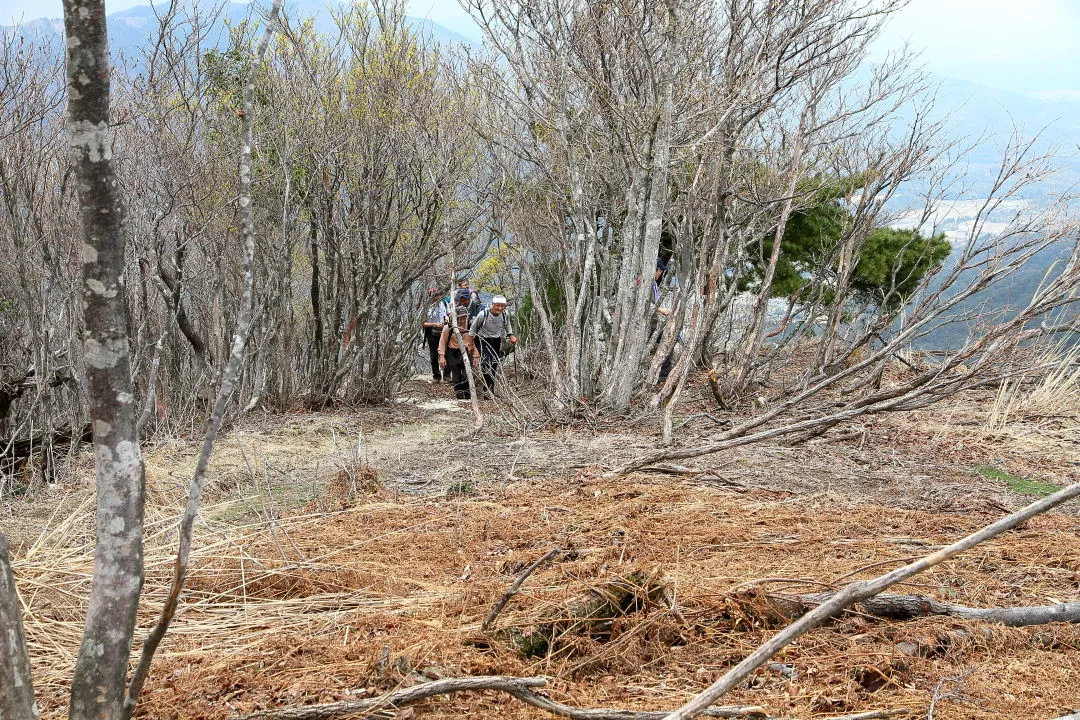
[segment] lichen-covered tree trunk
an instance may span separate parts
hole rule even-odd
[[[109,124],[110,74],[104,0],[63,0],[67,46],[68,124],[84,232],[82,295],[85,369],[94,443],[97,493],[97,541],[87,619],[71,689],[70,719],[76,720],[120,717],[126,690],[127,670],[143,576],[142,525],[144,490],[143,464],[137,440],[135,409],[131,382],[123,272],[125,259],[121,193],[112,162],[113,134]]]
[[[29,660],[27,653],[20,605],[11,570],[7,538],[0,532],[0,718],[15,720],[36,720],[40,715],[34,696]]]

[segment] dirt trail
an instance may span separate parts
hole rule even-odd
[[[483,403],[487,421],[479,438],[471,435],[472,417],[466,405],[454,400],[449,386],[413,380],[393,403],[351,411],[248,416],[222,434],[209,468],[205,495],[206,515],[225,521],[250,516],[275,517],[318,501],[330,480],[358,464],[378,469],[381,482],[398,492],[420,496],[503,488],[550,477],[568,477],[583,469],[611,467],[655,448],[659,440],[654,420],[648,417],[598,427],[589,425],[523,432],[512,416],[491,403]],[[1080,475],[1080,423],[1047,430],[1045,421],[1030,425],[1018,422],[993,433],[983,429],[987,399],[966,397],[926,412],[884,417],[833,434],[843,436],[796,447],[760,445],[723,452],[688,463],[702,483],[743,492],[771,492],[775,498],[821,497],[844,505],[873,504],[956,513],[1017,507],[1042,488],[1069,482]],[[66,521],[92,500],[93,474],[90,451],[83,448],[66,480],[26,498],[15,498],[0,508],[0,524],[17,548]],[[144,446],[151,520],[165,521],[174,515],[193,471],[202,439],[197,434],[169,439]],[[681,425],[700,436],[715,426],[715,417],[687,403]],[[88,542],[92,528],[84,522],[69,529],[74,542]]]

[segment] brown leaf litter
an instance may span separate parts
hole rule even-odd
[[[223,719],[265,707],[309,704],[370,695],[431,678],[481,674],[549,675],[552,698],[580,706],[672,709],[724,672],[774,631],[767,613],[755,611],[754,592],[812,592],[864,567],[855,577],[874,575],[978,528],[995,517],[991,511],[952,515],[877,506],[846,507],[827,500],[781,503],[768,494],[740,493],[674,480],[606,480],[580,473],[565,479],[513,486],[501,494],[458,498],[392,498],[389,492],[368,494],[343,511],[302,513],[244,527],[214,527],[202,533],[178,619],[154,668],[139,710],[140,717]],[[959,677],[958,695],[937,703],[938,719],[1048,718],[1080,703],[1080,628],[1064,625],[1009,630],[940,617],[898,622],[850,614],[797,641],[724,701],[766,707],[775,715],[804,718],[879,708],[909,707],[924,713],[939,679]],[[970,606],[1028,605],[1080,600],[1080,519],[1060,514],[1042,517],[916,579],[907,590]],[[41,548],[15,558],[18,581],[28,607],[28,631],[45,718],[62,716],[91,559],[87,547],[48,554]],[[425,701],[416,714],[434,719],[489,714],[512,719],[545,716],[504,696],[473,694]],[[150,543],[143,627],[150,624],[164,596],[170,563],[167,525]],[[487,634],[479,628],[492,605],[525,568],[556,545],[562,552],[528,579]],[[573,623],[574,603],[609,591],[614,581],[633,586],[610,616]],[[520,641],[549,633],[540,646]],[[331,504],[341,506],[341,478]],[[747,590],[747,581],[776,579]]]

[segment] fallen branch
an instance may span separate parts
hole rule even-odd
[[[543,697],[525,688],[509,693],[516,698],[528,704],[556,715],[574,720],[662,720],[667,715],[666,711],[633,711],[598,708],[594,709],[578,709]],[[712,707],[704,714],[708,717],[723,718],[759,718],[769,720],[764,708],[755,706]]]
[[[859,713],[825,718],[822,720],[886,720],[911,714],[911,710],[907,708],[897,708],[897,709],[870,711]]]
[[[927,556],[874,579],[852,583],[771,638],[696,697],[668,716],[664,720],[687,720],[700,714],[726,693],[743,682],[753,671],[767,662],[786,646],[846,608],[879,594],[887,588],[939,564],[949,558],[974,547],[1080,495],[1080,483],[1076,483],[1031,504]]]
[[[559,547],[554,547],[542,557],[530,565],[515,581],[494,605],[491,611],[481,626],[481,631],[487,631],[493,624],[511,598],[519,592],[521,586],[528,577],[539,568],[542,564],[550,559],[561,550]]]
[[[0,458],[9,458],[20,459],[29,457],[50,443],[54,447],[67,445],[73,442],[79,444],[92,441],[91,425],[87,424],[74,432],[70,426],[62,427],[50,433],[39,433],[28,438],[18,439],[0,439]]]
[[[883,593],[857,603],[858,609],[865,614],[900,620],[939,615],[951,616],[991,623],[999,623],[1009,627],[1018,627],[1047,624],[1056,622],[1071,623],[1080,622],[1080,601],[1041,606],[976,608],[940,602],[923,595],[906,595]],[[816,593],[794,596],[770,596],[769,601],[773,608],[790,619],[798,617],[810,609],[826,602],[833,597],[835,593]]]
[[[705,474],[709,471],[703,469],[693,468],[671,463],[660,463],[638,469],[642,472],[647,472],[686,476],[699,476]]]
[[[396,690],[376,698],[341,701],[327,704],[267,710],[240,716],[233,720],[324,720],[362,713],[369,713],[377,709],[405,707],[437,695],[471,691],[490,690],[502,692],[530,705],[572,720],[660,720],[667,714],[663,711],[644,712],[606,709],[578,709],[549,699],[532,692],[531,688],[545,687],[547,680],[542,677],[478,676],[439,680]],[[755,706],[711,707],[706,716],[722,718],[763,718],[767,715],[763,708]]]

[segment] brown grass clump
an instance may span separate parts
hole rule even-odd
[[[239,528],[209,527],[198,540],[189,589],[150,679],[140,713],[153,718],[223,718],[269,706],[308,704],[371,694],[428,678],[474,674],[552,675],[552,698],[582,706],[670,709],[717,677],[772,633],[776,622],[753,601],[757,592],[814,592],[847,576],[874,575],[981,526],[993,517],[991,512],[950,515],[875,506],[844,507],[832,502],[783,502],[766,495],[642,480],[608,481],[580,474],[565,479],[514,485],[499,496],[391,499],[368,494],[344,510],[300,514]],[[939,617],[898,623],[849,614],[793,644],[725,701],[765,706],[775,715],[799,717],[891,707],[926,708],[940,679],[956,677],[960,697],[939,702],[936,713],[941,719],[1050,718],[1075,703],[1080,668],[1080,627],[1060,626],[1007,630]],[[1063,515],[1045,516],[920,577],[910,590],[977,607],[1080,600],[1080,519]],[[14,564],[28,612],[28,630],[45,717],[62,716],[91,560],[88,547],[62,549],[57,545],[20,552]],[[419,711],[436,719],[491,714],[512,719],[543,716],[507,698],[479,694],[428,701]],[[149,626],[164,596],[171,553],[166,525],[151,537],[143,624]],[[479,628],[493,604],[524,568],[557,545],[562,552],[531,576],[488,634]],[[611,597],[618,586],[630,589],[618,608],[580,623],[574,614],[588,598]],[[551,642],[538,653],[519,640],[548,628]]]

